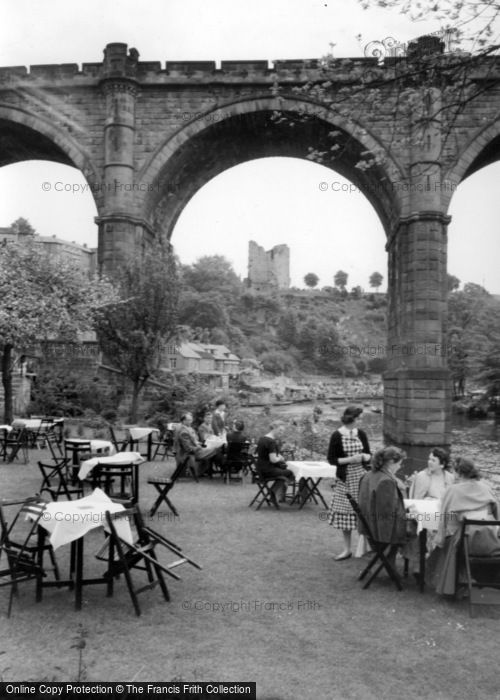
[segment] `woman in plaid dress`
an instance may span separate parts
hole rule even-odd
[[[346,491],[357,499],[360,479],[364,475],[371,457],[368,440],[365,432],[356,426],[363,409],[356,406],[348,406],[341,419],[343,425],[331,435],[327,458],[328,462],[337,467],[336,478],[337,479],[330,506],[328,522],[334,527],[343,530],[344,550],[334,558],[338,561],[350,558],[352,554],[351,545],[351,531],[357,529],[357,518],[346,497]]]

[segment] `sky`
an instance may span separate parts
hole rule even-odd
[[[1,0],[0,66],[101,61],[105,44],[120,41],[137,48],[143,61],[319,58],[332,48],[335,56],[361,56],[366,43],[392,36],[401,43],[441,27],[436,21],[415,22],[393,10],[377,8],[364,11],[357,0],[252,0],[148,0],[147,4],[122,0],[87,0],[83,3],[54,0]],[[239,165],[220,174],[195,194],[179,218],[171,240],[182,262],[192,263],[201,255],[225,254],[242,278],[247,276],[248,242],[252,239],[267,249],[284,242],[290,246],[292,286],[303,286],[303,275],[313,271],[320,277],[320,286],[331,285],[335,271],[342,269],[349,273],[348,286],[360,285],[367,290],[369,274],[377,270],[387,277],[384,231],[376,213],[362,193],[349,190],[349,182],[331,170],[302,159],[266,158]],[[85,184],[78,170],[57,164],[31,161],[0,168],[0,226],[7,226],[20,216],[27,218],[39,233],[97,246],[96,207],[89,193],[57,191],[59,182]],[[498,209],[500,197],[500,162],[465,180],[457,189],[450,204],[449,251],[448,270],[460,279],[484,285],[490,291],[500,295]]]

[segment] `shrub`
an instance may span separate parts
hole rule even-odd
[[[41,370],[37,377],[32,390],[32,399],[28,407],[28,413],[47,415],[61,414],[67,416],[82,416],[88,408],[96,414],[103,410],[117,408],[113,403],[113,397],[108,394],[97,377],[91,378],[82,376],[64,366],[54,368],[46,368]]]

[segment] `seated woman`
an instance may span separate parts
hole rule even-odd
[[[375,541],[386,546],[392,545],[387,558],[394,563],[398,547],[405,544],[407,538],[406,513],[403,499],[405,492],[405,485],[395,476],[405,456],[404,452],[392,445],[378,450],[372,458],[371,470],[362,477],[359,485],[358,502],[361,511],[366,520]],[[364,535],[368,534],[359,522],[359,532]]]
[[[212,425],[213,419],[212,411],[205,411],[202,422],[198,427],[198,435],[203,448],[211,447],[215,444],[213,439],[215,436]],[[213,470],[213,465],[215,464],[220,466],[222,462],[222,454],[223,450],[222,441],[219,441],[220,445],[212,452],[210,456],[200,460],[199,469],[200,475],[206,473],[210,476],[212,476]],[[208,440],[211,445],[206,445]]]
[[[206,411],[203,416],[203,420],[198,427],[198,435],[201,443],[205,443],[207,438],[207,437],[215,435],[212,426],[212,415],[211,411]]]
[[[451,468],[449,455],[445,450],[438,448],[433,448],[430,452],[426,469],[417,473],[413,479],[410,489],[409,497],[412,499],[424,499],[428,498],[441,499],[448,487],[454,482],[455,478]]]
[[[292,472],[284,466],[284,457],[280,454],[277,442],[283,435],[285,425],[281,421],[276,421],[271,424],[269,432],[258,440],[257,447],[257,457],[256,468],[259,474],[263,479],[268,480],[274,479],[271,489],[272,497],[278,502],[284,502],[285,498],[287,483],[294,483],[294,476]]]
[[[449,487],[442,498],[441,507],[441,516],[435,542],[436,547],[429,560],[429,578],[439,594],[454,595],[456,591],[456,577],[457,555],[461,532],[461,524],[464,518],[480,520],[496,520],[499,515],[499,505],[489,485],[480,477],[480,473],[471,460],[459,457],[455,466],[456,482]],[[488,527],[472,527],[468,528],[469,538],[469,552],[479,556],[498,555],[500,551],[500,541],[496,526]]]
[[[448,487],[455,481],[455,477],[451,469],[450,458],[447,452],[440,448],[433,448],[429,455],[426,469],[416,473],[411,484],[409,496],[412,499],[437,499],[441,500]],[[409,521],[410,537],[404,551],[404,556],[409,560],[412,572],[418,584],[420,582],[420,550],[419,541],[416,535],[417,531],[417,521]],[[435,546],[436,533],[430,529],[427,533],[427,552],[431,553]]]

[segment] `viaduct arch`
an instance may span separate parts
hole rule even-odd
[[[384,379],[384,431],[386,440],[406,447],[417,462],[421,450],[450,442],[451,397],[446,344],[447,245],[448,205],[454,190],[462,179],[500,157],[500,60],[491,58],[486,77],[489,87],[480,100],[470,102],[453,125],[446,149],[442,151],[442,124],[433,121],[421,143],[393,142],[390,124],[390,99],[378,114],[365,114],[353,104],[354,117],[341,120],[324,103],[297,97],[296,87],[321,77],[318,61],[276,61],[271,68],[266,61],[223,61],[218,69],[214,62],[140,62],[138,52],[121,43],[107,44],[102,63],[67,64],[0,68],[0,165],[31,159],[46,159],[72,165],[82,170],[97,203],[99,233],[98,258],[101,270],[117,271],[124,256],[158,235],[169,237],[185,204],[204,183],[228,167],[259,157],[281,155],[307,158],[310,147],[325,154],[323,163],[351,180],[371,201],[385,228],[389,263],[387,369]],[[381,164],[366,170],[355,167],[363,152],[385,154]],[[351,59],[357,73],[376,69],[375,58]],[[341,61],[334,91],[351,79]],[[338,151],[330,151],[333,129]],[[276,109],[287,115],[286,121],[275,117]]]

